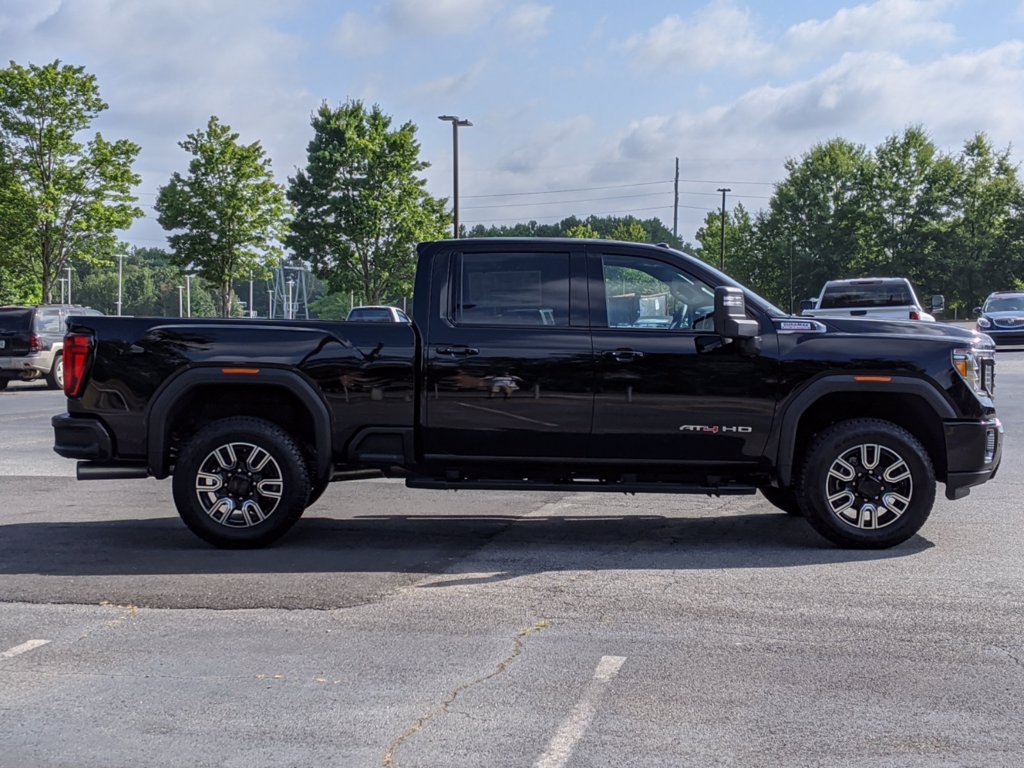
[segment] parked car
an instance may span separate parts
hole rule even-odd
[[[346,321],[371,322],[389,322],[410,323],[411,321],[407,314],[401,309],[397,307],[382,305],[355,306],[349,311]]]
[[[63,305],[42,305],[38,306],[0,306],[0,391],[5,390],[11,380],[33,381],[45,377],[49,388],[58,389],[63,388],[63,358],[62,349],[66,320],[69,315],[103,315],[99,311],[87,307]]]
[[[1024,292],[1010,291],[992,292],[986,299],[983,305],[973,310],[978,316],[976,323],[977,330],[990,336],[997,345],[1024,345]]]
[[[807,317],[830,317],[849,316],[882,319],[916,320],[934,322],[936,318],[924,310],[907,278],[859,278],[827,281],[817,299],[801,303],[801,315]]]

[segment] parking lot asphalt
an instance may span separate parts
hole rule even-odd
[[[803,521],[779,514],[758,496],[727,498],[410,491],[394,480],[333,485],[280,545],[257,552],[221,552],[196,541],[175,516],[166,480],[76,482],[70,464],[51,453],[48,417],[62,408],[61,394],[27,386],[0,395],[0,766],[336,765],[341,766],[1020,766],[1024,759],[1024,561],[1019,500],[1024,483],[1019,434],[1024,423],[1024,353],[999,352],[997,403],[1007,431],[1003,466],[997,478],[958,503],[940,499],[921,533],[901,547],[881,552],[840,551],[819,539]]]

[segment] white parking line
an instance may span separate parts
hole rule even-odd
[[[0,653],[0,659],[9,659],[32,650],[49,643],[49,640],[41,639],[33,639]]]
[[[534,768],[562,768],[571,756],[575,747],[586,731],[595,713],[598,701],[608,683],[615,677],[625,661],[626,657],[610,656],[603,656],[597,666],[592,680],[574,709],[561,725],[559,729],[549,743],[546,750],[534,764]]]

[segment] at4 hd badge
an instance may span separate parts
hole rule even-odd
[[[679,431],[709,434],[735,434],[740,433],[745,434],[752,433],[753,427],[747,426],[710,425],[681,425]]]

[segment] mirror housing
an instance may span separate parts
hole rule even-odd
[[[805,299],[801,300],[799,305],[800,313],[811,310],[815,309],[817,303],[815,299]]]
[[[717,286],[715,290],[714,327],[715,332],[726,339],[752,339],[758,336],[759,329],[758,321],[747,318],[745,307],[745,298],[741,289],[729,286]]]
[[[945,303],[944,296],[939,294],[931,296],[931,313],[943,312],[945,308]]]
[[[981,315],[982,311],[982,307],[981,306],[977,306],[973,308],[973,313],[976,315]]]

